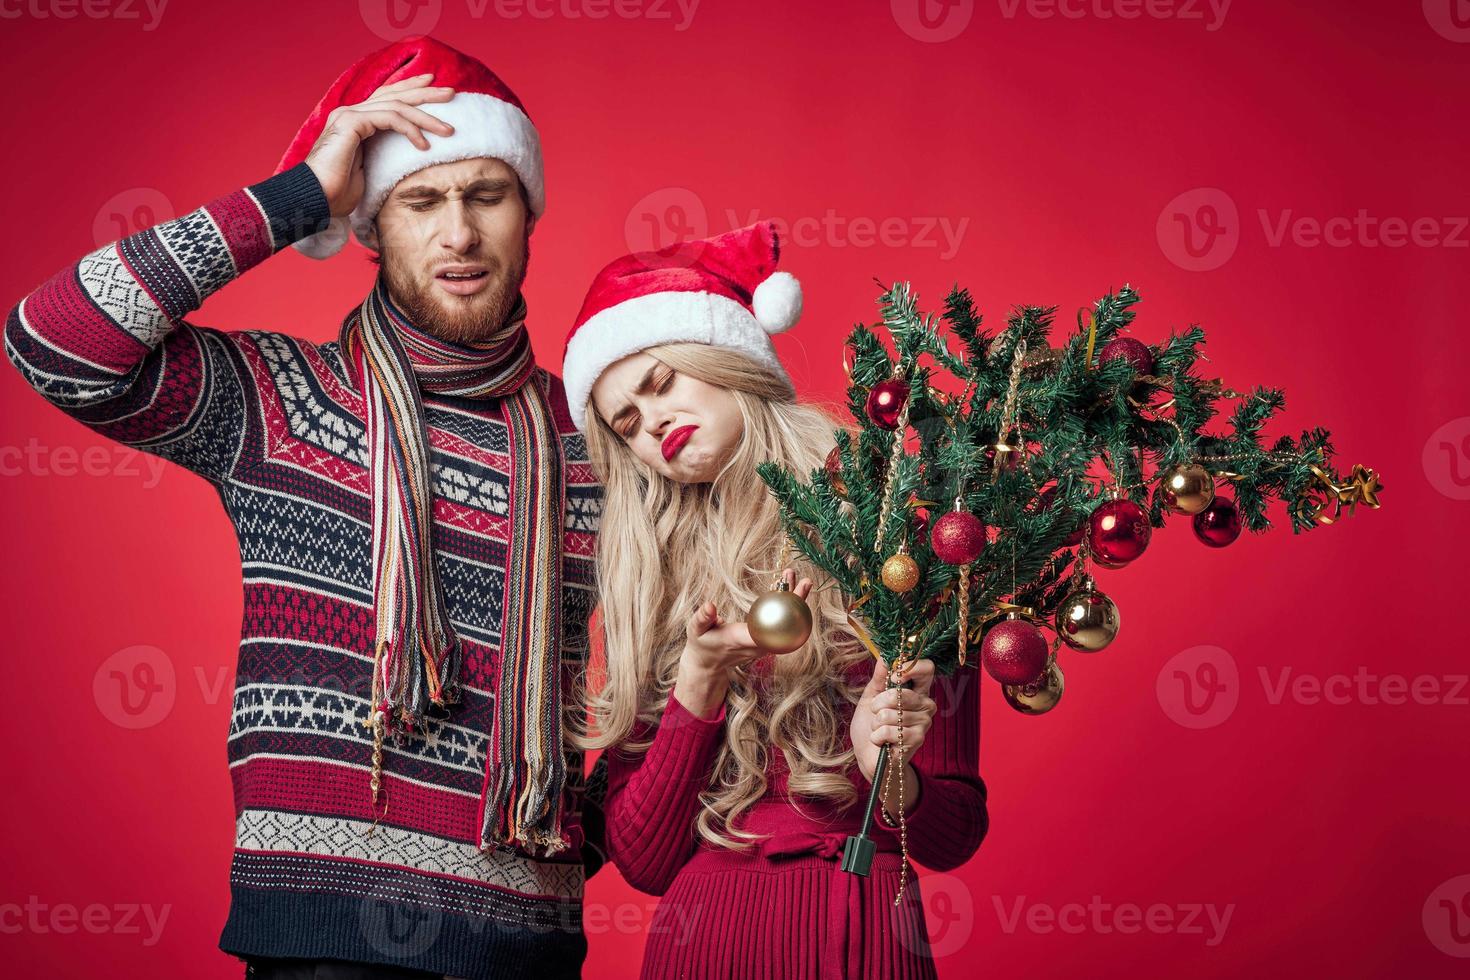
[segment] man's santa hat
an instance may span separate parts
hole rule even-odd
[[[660,252],[633,253],[615,260],[596,275],[567,339],[562,375],[572,418],[580,431],[587,432],[587,400],[601,372],[624,357],[663,343],[702,342],[741,353],[790,381],[776,353],[770,336],[794,327],[802,312],[801,284],[789,273],[776,270],[780,246],[773,223],[765,221],[715,237],[687,242]]]
[[[419,108],[455,127],[448,137],[423,129],[429,148],[421,151],[402,133],[384,130],[368,138],[363,146],[365,185],[362,199],[347,218],[333,218],[329,228],[294,243],[294,247],[311,258],[324,259],[336,254],[346,243],[349,227],[364,247],[378,248],[373,221],[392,188],[405,176],[435,164],[480,157],[500,159],[515,171],[526,191],[532,213],[538,217],[546,208],[540,138],[518,97],[483,63],[427,36],[402,40],[365,56],[338,77],[301,127],[276,168],[277,174],[304,161],[324,128],[332,109],[363,102],[381,86],[426,73],[434,74],[429,84],[455,89],[449,102],[424,103]]]

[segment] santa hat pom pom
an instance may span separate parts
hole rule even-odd
[[[792,328],[799,320],[802,310],[802,291],[798,280],[788,272],[776,271],[759,283],[753,292],[751,306],[754,316],[768,334],[777,334]]]
[[[343,217],[333,217],[328,227],[322,231],[306,237],[293,243],[293,247],[303,254],[313,259],[324,260],[336,255],[346,244],[349,234],[348,220]]]

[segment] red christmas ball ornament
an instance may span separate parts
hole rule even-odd
[[[975,516],[965,511],[958,510],[945,513],[934,522],[930,536],[931,547],[938,558],[952,565],[964,565],[977,559],[983,551],[986,544],[986,534],[984,524]]]
[[[1129,362],[1137,375],[1152,375],[1155,363],[1153,353],[1147,345],[1133,337],[1117,337],[1104,345],[1099,354],[1099,364],[1105,364],[1113,360],[1121,358]]]
[[[1098,563],[1106,567],[1117,567],[1132,561],[1139,557],[1147,547],[1151,536],[1151,528],[1146,514],[1138,504],[1127,498],[1117,498],[1100,504],[1090,517],[1091,549]]]
[[[1049,655],[1048,644],[1037,627],[1024,619],[1010,618],[996,624],[986,633],[981,645],[981,659],[986,671],[1002,684],[1021,685],[1035,681],[1046,668]]]
[[[1227,546],[1238,538],[1243,526],[1241,515],[1234,501],[1224,497],[1216,497],[1205,509],[1193,517],[1194,532],[1199,540],[1208,546],[1219,548]]]
[[[902,410],[907,401],[910,389],[907,383],[900,379],[893,378],[875,384],[868,393],[865,404],[865,411],[873,423],[884,429],[891,431],[897,429]]]

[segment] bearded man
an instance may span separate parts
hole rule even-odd
[[[563,745],[563,724],[586,649],[599,493],[559,381],[535,363],[521,293],[532,231],[545,206],[539,136],[519,100],[485,65],[441,43],[418,37],[370,54],[339,77],[303,126],[272,176],[90,253],[43,284],[12,309],[5,328],[7,356],[45,398],[100,434],[182,465],[213,483],[238,536],[245,607],[227,748],[237,817],[229,915],[219,944],[257,977],[577,977],[586,951],[580,908],[585,876],[582,757]],[[209,295],[288,245],[319,259],[339,251],[350,232],[378,255],[377,279],[331,343],[316,344],[273,331],[226,332],[185,322]],[[161,514],[140,516],[165,533],[187,532]]]

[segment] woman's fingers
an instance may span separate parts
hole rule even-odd
[[[923,730],[933,723],[933,705],[931,701],[928,706],[915,709],[906,707],[902,712],[896,708],[883,708],[874,711],[874,727],[895,726],[902,724],[905,728]]]
[[[806,600],[810,594],[813,586],[811,579],[807,578],[803,578],[796,586],[794,590],[796,595]]]
[[[876,712],[887,709],[910,711],[933,712],[938,706],[932,698],[913,689],[889,688],[876,695],[871,702],[871,709]]]
[[[766,652],[756,644],[750,633],[748,624],[744,622],[729,623],[725,628],[727,632],[726,641],[734,651],[743,652]]]
[[[706,601],[697,607],[690,621],[690,633],[694,636],[701,636],[717,626],[718,620],[717,611],[714,603]]]
[[[927,726],[923,729],[910,725],[903,726],[901,736],[899,726],[893,725],[887,725],[875,728],[870,732],[870,741],[876,746],[889,745],[902,745],[906,754],[922,745]]]
[[[911,689],[922,694],[927,694],[931,688],[935,677],[935,667],[933,662],[926,658],[913,662],[902,675],[901,680],[910,682]]]

